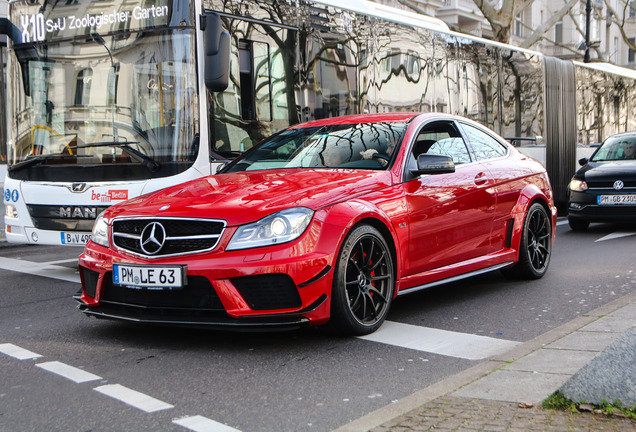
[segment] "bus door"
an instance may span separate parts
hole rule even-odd
[[[296,28],[262,21],[225,15],[221,15],[224,26],[231,36],[230,72],[229,85],[225,92],[208,93],[208,98],[213,100],[213,119],[210,123],[213,130],[211,143],[212,151],[225,157],[232,158],[246,150],[259,141],[277,131],[297,122],[294,76],[297,54],[297,42],[298,32]]]

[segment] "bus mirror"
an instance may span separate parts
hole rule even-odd
[[[28,67],[28,62],[31,60],[38,60],[39,58],[37,52],[33,46],[29,44],[23,44],[22,39],[22,35],[18,28],[7,18],[3,17],[0,17],[0,34],[6,35],[13,42],[15,54],[21,67],[25,95],[30,97],[30,81]]]
[[[202,18],[202,25],[204,32],[204,47],[205,61],[204,78],[206,87],[212,91],[224,91],[228,86],[229,82],[230,48],[230,35],[223,27],[221,19],[217,13],[207,12]]]

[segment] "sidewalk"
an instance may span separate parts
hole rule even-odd
[[[629,294],[540,336],[504,354],[470,368],[340,428],[334,432],[374,431],[378,432],[435,431],[508,431],[512,432],[541,431],[557,432],[568,431],[636,431],[636,422],[624,417],[545,410],[541,408],[542,401],[559,389],[572,401],[600,404],[604,399],[612,404],[618,398],[624,407],[636,403],[636,290]]]

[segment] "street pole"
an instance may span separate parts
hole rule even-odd
[[[585,43],[585,47],[584,62],[589,64],[590,60],[589,48],[591,44],[590,43],[590,32],[591,10],[591,0],[586,0],[586,6],[585,10],[586,14],[586,22]]]

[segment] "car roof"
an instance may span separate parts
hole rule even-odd
[[[610,136],[606,138],[606,140],[612,138],[612,139],[628,137],[636,137],[636,131],[630,131],[628,132],[624,132],[611,135]]]
[[[405,113],[387,113],[365,114],[351,115],[327,118],[308,122],[292,126],[290,129],[309,127],[335,125],[349,124],[372,123],[406,122],[408,122],[422,113],[407,112]]]

